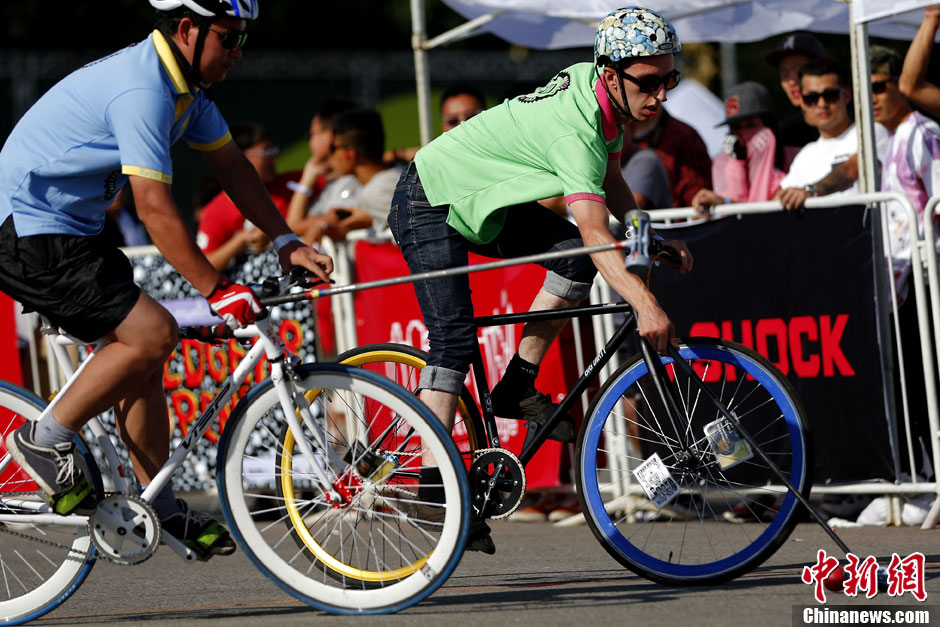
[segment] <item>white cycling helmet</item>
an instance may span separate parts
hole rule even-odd
[[[259,15],[258,0],[149,0],[150,4],[163,15],[179,10],[185,10],[195,15],[194,21],[199,25],[207,26],[219,18],[230,17],[247,20],[253,20]],[[174,52],[183,70],[193,83],[204,89],[210,87],[203,80],[200,68],[200,62],[205,41],[210,28],[200,28],[191,61],[187,60],[173,40],[172,25],[158,21],[158,27],[163,33]],[[237,45],[243,45],[243,40]]]
[[[607,15],[600,23],[596,32],[594,56],[596,64],[602,65],[619,62],[631,58],[672,54],[682,51],[675,29],[668,19],[657,12],[646,8],[632,6],[615,10]]]
[[[232,17],[249,20],[256,19],[258,15],[258,0],[149,0],[151,5],[159,11],[172,11],[177,9],[184,8],[204,17]]]

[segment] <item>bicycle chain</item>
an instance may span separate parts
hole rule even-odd
[[[6,523],[0,522],[0,533],[5,533],[9,535],[43,545],[65,550],[84,559],[91,557],[91,550],[85,553],[74,550],[71,546],[50,540],[23,533],[10,528],[8,524],[18,524],[16,523]],[[93,557],[100,557],[107,561],[120,564],[125,566],[125,562],[121,562],[111,558],[100,550],[96,550],[96,555]],[[39,491],[34,492],[23,492],[17,493],[17,496],[27,497],[30,496],[39,496],[44,497],[45,492]],[[86,527],[86,532],[89,537],[91,549],[95,549],[95,546],[90,523]],[[105,498],[115,495],[124,494],[119,492],[105,492]]]
[[[61,543],[30,535],[11,529],[7,523],[0,523],[0,532],[40,544],[66,550],[70,553],[74,553],[78,555],[83,555],[83,559],[90,557],[90,551],[84,554],[78,551],[75,551],[72,547]],[[45,492],[38,491],[34,492],[27,492],[17,493],[17,496],[43,496]]]

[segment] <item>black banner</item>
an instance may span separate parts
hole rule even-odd
[[[858,206],[839,209],[812,211],[799,217],[780,213],[718,219],[702,225],[661,230],[664,237],[686,240],[694,256],[694,270],[685,277],[661,268],[653,271],[652,290],[676,326],[679,336],[714,336],[730,339],[756,349],[785,372],[802,398],[815,439],[816,463],[815,484],[893,477],[888,427],[886,422],[882,372],[876,328],[872,264],[872,235],[866,213]]]

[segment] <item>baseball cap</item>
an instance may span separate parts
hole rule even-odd
[[[783,57],[793,54],[804,54],[811,60],[816,58],[825,56],[825,51],[821,43],[812,35],[808,33],[793,33],[783,38],[776,49],[770,53],[765,57],[765,61],[772,66],[777,67]]]
[[[731,90],[725,101],[726,120],[715,126],[728,124],[751,117],[771,113],[773,109],[771,94],[767,88],[760,84],[752,81],[736,84]]]
[[[870,48],[869,58],[870,60],[870,70],[872,74],[885,74],[894,77],[898,77],[901,72],[903,61],[899,53],[888,47],[879,45],[875,45]]]

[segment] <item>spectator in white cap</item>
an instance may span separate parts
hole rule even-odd
[[[813,60],[826,56],[823,46],[813,35],[806,33],[792,33],[783,38],[776,49],[765,57],[766,62],[778,70],[781,88],[796,111],[792,114],[781,119],[779,125],[779,136],[784,146],[801,148],[819,137],[818,131],[805,120],[801,108],[801,89],[799,72],[804,65]]]
[[[757,202],[770,200],[780,188],[780,182],[784,177],[787,164],[783,147],[778,141],[771,97],[766,87],[755,82],[745,82],[734,86],[725,102],[726,118],[720,125],[728,124],[729,131],[722,143],[722,150],[712,162],[712,175],[714,190],[702,189],[693,197],[692,206],[701,211],[710,206],[735,202]]]

